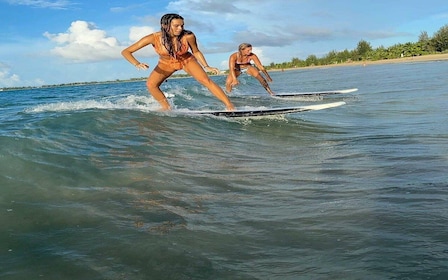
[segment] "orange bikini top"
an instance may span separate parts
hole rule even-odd
[[[162,43],[162,39],[161,32],[157,32],[153,34],[155,41],[154,48],[155,52],[161,56],[168,58],[170,57],[169,53],[165,46]],[[189,47],[186,36],[183,36],[181,40],[181,45],[180,49],[176,52],[176,56],[180,58],[181,57],[187,53],[188,53]]]

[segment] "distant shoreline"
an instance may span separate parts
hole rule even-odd
[[[448,60],[448,52],[443,54],[434,54],[426,55],[411,57],[407,57],[392,59],[388,59],[372,61],[368,60],[362,61],[348,62],[332,64],[324,65],[311,66],[291,68],[275,69],[269,69],[269,71],[282,71],[302,69],[313,68],[322,68],[335,67],[358,66],[362,66],[382,64],[395,64],[400,63],[423,62],[447,60]]]

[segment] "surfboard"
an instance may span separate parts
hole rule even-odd
[[[321,96],[327,95],[344,94],[354,92],[358,90],[357,88],[352,88],[348,89],[337,90],[319,91],[302,92],[290,93],[279,93],[272,96],[273,97],[283,98],[302,97]]]
[[[265,116],[282,115],[310,111],[320,110],[342,106],[347,103],[340,101],[342,102],[335,102],[323,104],[302,106],[271,108],[246,109],[242,109],[231,111],[211,111],[213,110],[205,111],[190,111],[186,112],[187,114],[200,115],[208,115],[222,117],[235,118],[239,118],[258,117]]]

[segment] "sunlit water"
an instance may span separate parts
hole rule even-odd
[[[278,107],[344,101],[348,104],[337,108],[258,120],[240,120],[178,114],[190,110],[224,109],[223,105],[192,79],[171,79],[162,86],[177,112],[165,113],[158,111],[159,105],[147,94],[144,82],[121,83],[0,92],[0,225],[0,279],[346,279],[446,279],[448,275],[448,85],[447,81],[448,61],[436,62],[307,69],[271,73],[275,93],[358,88],[356,93],[291,100],[271,99],[254,79],[244,76],[231,98],[238,108]],[[222,86],[226,77],[212,77]]]

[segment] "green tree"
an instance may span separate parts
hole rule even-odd
[[[301,60],[298,58],[292,58],[291,65],[294,67],[299,67],[301,64]]]
[[[339,62],[343,63],[346,62],[350,61],[352,59],[352,55],[350,51],[346,49],[343,51],[338,53],[337,57]]]
[[[314,66],[319,65],[317,56],[315,55],[309,55],[306,60],[306,65],[309,66]]]
[[[431,39],[426,31],[422,31],[419,37],[419,39],[417,43],[415,43],[419,46],[423,53],[427,53],[434,52],[435,50],[433,46],[432,47]]]
[[[322,60],[322,64],[334,64],[338,63],[338,52],[334,51],[330,51]]]
[[[355,61],[366,60],[370,60],[372,61],[386,59],[393,59],[405,56],[408,57],[424,55],[439,52],[448,51],[448,25],[445,25],[435,33],[433,37],[428,36],[428,32],[422,31],[417,42],[400,43],[386,48],[383,46],[373,49],[368,41],[362,40],[359,42],[356,49],[350,51],[346,49],[343,51],[338,52],[333,50],[321,58],[318,58],[314,55],[309,55],[306,60],[301,60],[297,58],[293,58],[290,62],[284,62],[280,64],[275,64],[271,63],[271,68],[302,67],[317,65],[325,65]]]
[[[372,47],[371,47],[370,43],[364,40],[361,40],[358,44],[356,49],[356,53],[361,57],[362,57],[367,53],[371,51],[372,51]]]
[[[429,42],[430,40],[430,38],[427,32],[426,31],[422,31],[420,35],[419,34],[419,38],[418,42]]]
[[[381,46],[376,49],[376,50],[371,52],[371,59],[374,60],[378,60],[387,59],[388,52],[386,48],[383,46]]]
[[[435,51],[440,52],[444,52],[442,51],[448,50],[448,24],[444,26],[437,31],[432,38],[431,43],[435,50]]]

